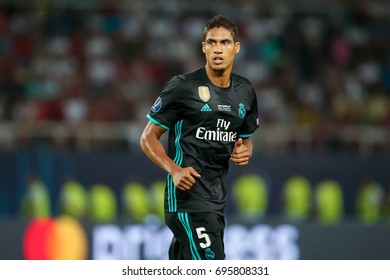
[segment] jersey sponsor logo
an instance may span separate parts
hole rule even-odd
[[[243,103],[241,103],[239,104],[238,113],[239,117],[242,119],[245,117],[246,113],[245,107]]]
[[[199,86],[198,88],[198,92],[199,96],[202,101],[207,102],[210,98],[210,92],[208,87],[206,86]]]
[[[195,137],[198,139],[212,141],[214,141],[235,142],[237,139],[237,132],[231,131],[228,130],[230,126],[230,121],[227,121],[223,119],[219,119],[217,120],[216,129],[214,130],[210,129],[212,130],[207,129],[204,127],[198,127],[196,133]]]
[[[161,110],[162,106],[162,101],[161,97],[158,97],[157,99],[151,108],[151,111],[155,113],[156,113]]]
[[[208,112],[212,111],[212,110],[208,104],[207,103],[205,104],[204,105],[200,110],[203,112]]]

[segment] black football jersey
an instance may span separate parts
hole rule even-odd
[[[210,82],[204,68],[192,72],[173,77],[164,87],[160,95],[152,107],[147,117],[152,122],[169,131],[167,155],[177,164],[182,167],[193,167],[201,176],[189,191],[180,191],[174,186],[172,178],[168,173],[165,195],[165,212],[214,212],[223,214],[227,195],[224,180],[228,171],[230,156],[233,150],[235,142],[238,138],[249,138],[259,126],[258,111],[255,91],[248,80],[236,74],[231,74],[231,82],[229,88],[220,88]]]

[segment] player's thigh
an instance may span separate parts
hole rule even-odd
[[[166,218],[166,222],[168,226],[172,231],[177,239],[181,244],[181,252],[186,259],[225,259],[223,237],[225,224],[223,217],[214,213],[167,213]]]

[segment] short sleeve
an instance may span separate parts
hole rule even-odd
[[[171,128],[175,124],[179,118],[180,107],[181,109],[180,102],[181,82],[178,78],[174,77],[165,85],[160,95],[156,100],[151,108],[149,113],[147,117],[150,121],[162,127],[167,130]]]

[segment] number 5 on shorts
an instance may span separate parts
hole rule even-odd
[[[202,249],[209,247],[211,245],[211,241],[209,236],[205,231],[207,230],[203,227],[199,227],[197,228],[196,229],[197,235],[199,239],[205,239],[205,242],[198,243]]]

